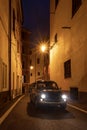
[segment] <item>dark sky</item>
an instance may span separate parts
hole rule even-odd
[[[30,38],[30,42],[33,44],[37,44],[38,42],[47,40],[49,37],[49,12],[50,0],[22,0],[23,9],[24,21],[23,26],[28,29],[29,29],[30,32],[32,32]]]

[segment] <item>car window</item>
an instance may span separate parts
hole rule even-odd
[[[47,88],[50,89],[58,89],[58,87],[56,83],[54,82],[48,82],[47,84]]]
[[[37,85],[37,89],[45,89],[46,88],[46,84],[44,83],[38,83]]]
[[[57,84],[54,82],[40,82],[38,83],[37,84],[37,89],[41,89],[39,90],[44,89],[54,89],[55,90],[56,89],[57,91],[58,87]]]

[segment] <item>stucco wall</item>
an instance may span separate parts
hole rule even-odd
[[[4,85],[3,87],[3,83],[2,79],[3,81],[2,77],[4,76],[0,76],[0,91],[7,91],[8,89],[8,24],[9,12],[8,5],[8,1],[4,0],[2,1],[0,1],[0,75],[4,74],[3,73],[2,71],[4,71],[2,69],[3,63],[7,66],[7,70],[6,74],[7,72],[6,76],[7,80],[5,81],[6,83],[5,87]]]
[[[86,52],[87,46],[87,26],[86,22],[87,24],[87,1],[83,1],[83,2],[76,14],[75,14],[73,18],[72,17],[72,4],[70,0],[65,0],[67,1],[61,0],[58,5],[56,10],[53,16],[54,22],[54,24],[51,24],[50,41],[50,45],[52,45],[54,41],[54,37],[57,32],[58,41],[57,42],[50,51],[50,78],[58,82],[59,86],[62,87],[63,90],[69,90],[71,86],[74,86],[79,88],[79,91],[87,91],[87,50]],[[64,78],[64,62],[70,59],[71,59],[71,77],[69,78]],[[69,28],[63,28],[61,27],[66,27],[71,27]],[[51,18],[52,20],[52,17]]]

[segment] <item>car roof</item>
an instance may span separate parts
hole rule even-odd
[[[51,80],[38,80],[38,81],[31,83],[30,86],[32,86],[38,83],[56,83],[57,84],[55,81]]]
[[[51,80],[40,80],[35,83],[50,83],[52,82],[57,83],[55,81]]]

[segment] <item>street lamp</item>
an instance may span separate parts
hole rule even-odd
[[[35,68],[32,66],[30,66],[30,69],[33,70]]]
[[[45,78],[44,75],[45,77],[44,73],[45,75],[44,71],[45,63],[45,55],[47,51],[47,47],[46,43],[44,43],[40,45],[40,50],[42,54],[43,52],[43,79]]]
[[[32,50],[31,60],[32,58],[32,64],[30,64],[30,72],[32,72],[32,73],[31,77],[32,75],[31,81],[35,80],[35,81],[42,78],[45,79],[47,79],[44,77],[47,77],[47,72],[48,66],[47,68],[49,58],[48,60],[48,44],[45,42],[41,42],[38,46],[33,49]]]
[[[41,52],[45,52],[47,50],[47,46],[44,44],[43,44],[40,46]]]

